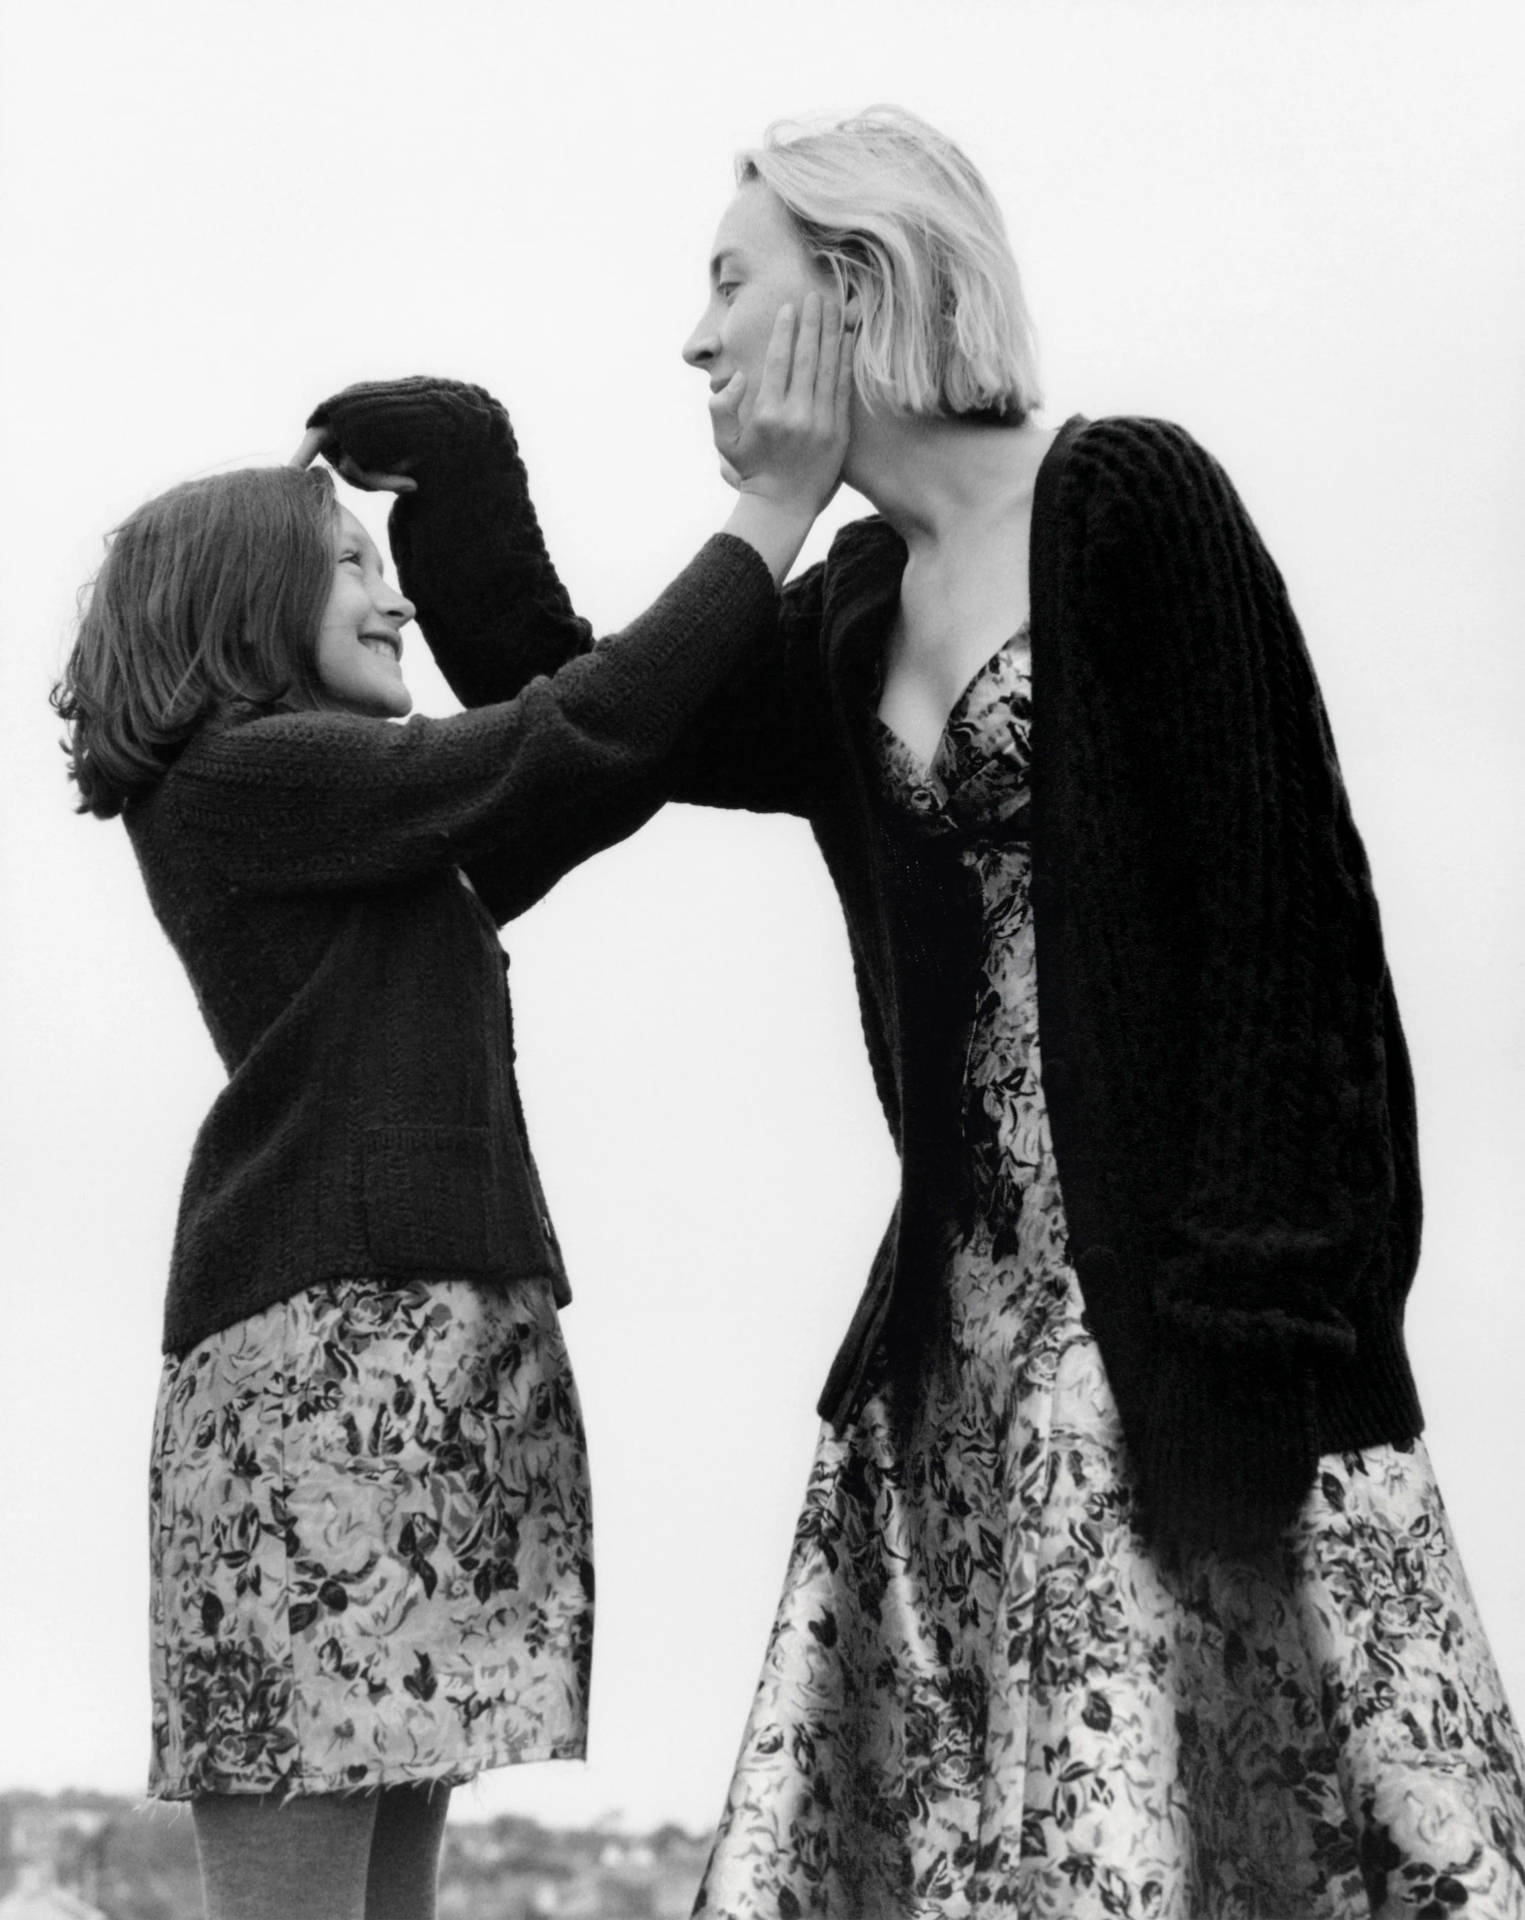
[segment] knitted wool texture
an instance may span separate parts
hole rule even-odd
[[[1419,1243],[1419,1196],[1412,1088],[1370,880],[1313,673],[1281,580],[1223,470],[1181,429],[1154,420],[1069,423],[1040,471],[1032,527],[1033,768],[1032,863],[1044,1087],[1078,1278],[1117,1399],[1156,1537],[1235,1550],[1263,1546],[1299,1507],[1322,1452],[1410,1438],[1421,1422],[1400,1328]],[[890,527],[871,519],[842,530],[827,560],[786,589],[776,647],[728,679],[669,769],[677,798],[799,814],[810,821],[842,900],[874,1078],[902,1159],[902,1193],[820,1407],[841,1425],[876,1384],[911,1395],[938,1289],[943,1229],[968,1204],[957,1105],[982,932],[974,882],[887,835],[874,798],[869,715],[906,551]],[[508,666],[497,629],[455,614],[477,578],[502,578],[511,531],[493,501],[490,477],[466,447],[392,514],[401,577],[448,678],[485,692]],[[473,499],[472,545],[461,545],[451,502]],[[375,396],[372,426],[385,439],[386,398]]]
[[[717,535],[645,614],[599,647],[570,610],[544,552],[505,415],[489,407],[490,432],[471,441],[474,472],[488,477],[504,565],[467,597],[445,585],[431,602],[435,631],[460,618],[492,633],[507,665],[495,678],[499,702],[455,717],[393,723],[332,713],[278,713],[204,729],[125,818],[155,911],[181,958],[229,1078],[196,1140],[181,1200],[165,1314],[164,1346],[175,1352],[317,1281],[355,1275],[474,1278],[494,1285],[541,1273],[568,1292],[514,1086],[512,1021],[496,927],[538,899],[565,870],[646,820],[668,786],[663,769],[716,689],[773,635],[778,597],[765,564],[745,542]],[[472,538],[471,500],[452,516],[451,537]],[[554,677],[540,670],[575,654]]]

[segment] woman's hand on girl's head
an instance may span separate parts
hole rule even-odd
[[[776,317],[757,392],[749,396],[746,373],[738,371],[710,401],[713,430],[724,478],[740,492],[804,511],[813,519],[836,490],[847,448],[854,334],[844,323],[841,304],[814,291],[806,295],[797,328],[792,305],[785,303]]]
[[[370,491],[384,490],[402,494],[416,491],[416,483],[404,472],[371,471],[361,468],[352,457],[336,445],[330,427],[309,427],[287,465],[304,470],[321,453],[343,478],[358,489]]]
[[[328,438],[327,428],[307,428],[298,447],[287,463],[288,467],[298,470],[306,470],[323,450]]]
[[[477,461],[515,468],[523,481],[513,429],[506,410],[484,387],[442,376],[416,375],[393,379],[355,383],[328,397],[307,417],[307,433],[295,457],[298,463],[318,449],[341,476],[360,489],[412,493],[422,482],[432,487],[436,473],[460,474]]]

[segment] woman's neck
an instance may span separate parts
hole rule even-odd
[[[867,412],[856,401],[852,432],[843,473],[844,482],[867,499],[903,539],[911,553],[930,553],[1003,515],[1019,499],[1030,494],[1037,468],[1053,434],[1029,420],[1018,427],[933,418],[883,411]]]

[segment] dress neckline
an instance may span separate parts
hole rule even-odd
[[[1023,620],[974,671],[948,711],[929,758],[923,761],[920,755],[877,711],[883,687],[875,687],[873,717],[876,724],[904,755],[909,763],[925,775],[934,769],[944,752],[954,723],[986,675],[1003,659],[1017,642],[1030,635],[1030,617]]]

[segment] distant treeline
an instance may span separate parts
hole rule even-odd
[[[454,1823],[448,1828],[441,1875],[440,1920],[548,1920],[552,1914],[586,1920],[682,1920],[688,1914],[708,1843],[669,1823],[644,1836],[599,1829],[551,1829],[522,1816],[504,1815],[488,1821]],[[202,1910],[198,1867],[189,1811],[86,1790],[50,1795],[15,1789],[0,1793],[0,1900],[26,1876],[49,1878],[111,1920],[200,1920]]]

